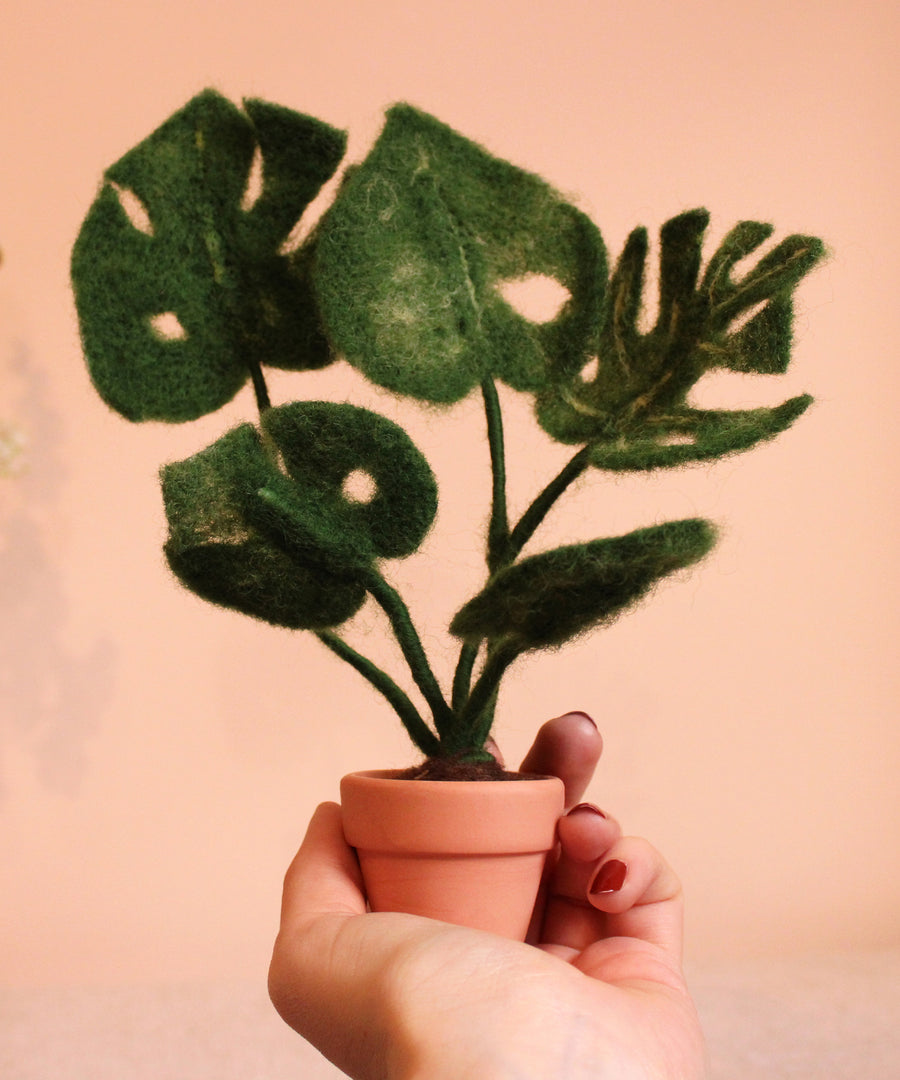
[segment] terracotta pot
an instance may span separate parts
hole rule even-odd
[[[421,781],[398,779],[395,770],[354,773],[340,781],[344,831],[348,843],[356,847],[372,911],[406,912],[486,931],[524,941],[546,857],[555,844],[556,823],[564,807],[564,787],[557,777],[535,777],[514,781]]]

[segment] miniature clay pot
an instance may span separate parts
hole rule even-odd
[[[348,843],[357,850],[371,911],[408,912],[524,941],[547,855],[555,845],[556,825],[564,806],[564,786],[557,777],[531,777],[510,781],[434,781],[399,779],[396,770],[353,773],[340,781],[344,833]]]

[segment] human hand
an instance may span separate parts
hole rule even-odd
[[[565,785],[567,814],[559,822],[559,851],[546,876],[527,945],[403,913],[369,913],[355,852],[344,842],[339,805],[320,805],[285,879],[281,924],[269,975],[270,997],[284,1019],[346,1073],[357,1080],[606,1080],[700,1080],[705,1074],[703,1039],[681,970],[682,898],[679,882],[664,860],[645,840],[623,836],[615,820],[579,802],[601,755],[602,741],[593,723],[581,713],[570,713],[544,724],[521,770],[560,776]]]

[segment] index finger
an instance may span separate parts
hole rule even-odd
[[[531,748],[522,763],[520,771],[560,777],[565,785],[565,806],[567,810],[579,803],[590,781],[602,753],[603,740],[593,720],[584,712],[572,711],[545,723],[540,729]]]

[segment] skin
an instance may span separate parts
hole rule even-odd
[[[602,753],[602,738],[584,713],[568,713],[542,726],[521,770],[558,775],[566,786],[566,814],[558,824],[559,849],[545,877],[528,943],[513,942],[488,934],[404,914],[368,913],[355,852],[344,842],[338,806],[329,802],[318,807],[285,880],[281,922],[270,969],[269,992],[282,1018],[348,1075],[359,1080],[616,1080],[701,1080],[706,1074],[703,1038],[681,969],[683,903],[680,882],[658,852],[642,839],[624,836],[615,819],[580,801]]]

